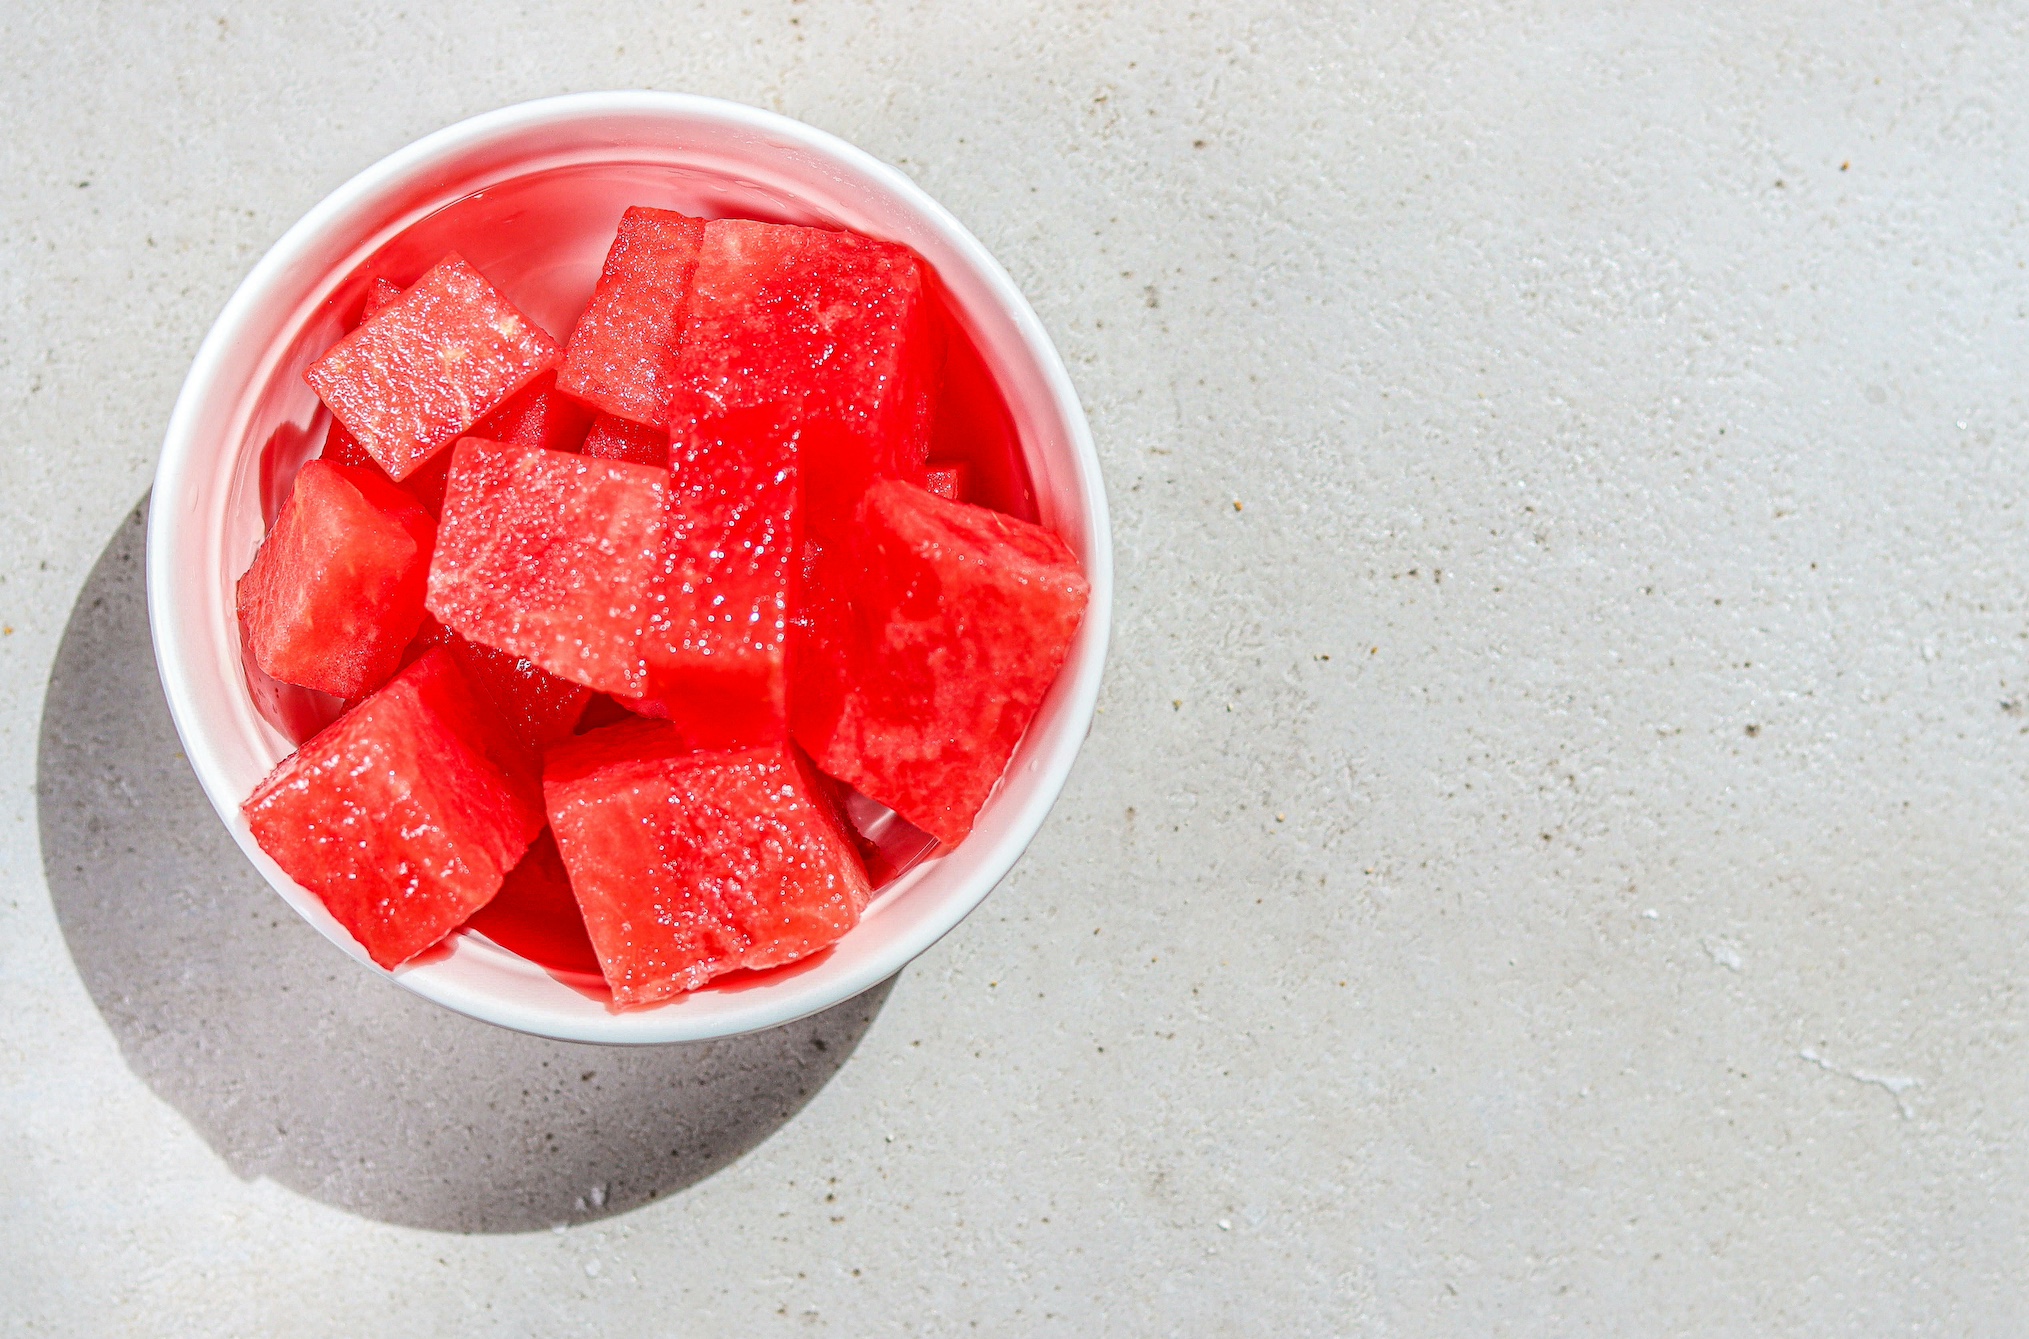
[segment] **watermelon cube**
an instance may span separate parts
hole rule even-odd
[[[289,875],[317,896],[378,964],[390,969],[435,943],[490,899],[542,826],[542,809],[533,771],[505,771],[474,731],[484,722],[481,710],[448,653],[435,648],[287,758],[257,788],[241,808],[256,841]]]
[[[433,519],[440,514],[446,474],[449,462],[448,453],[440,452],[398,485],[413,497]],[[380,466],[334,414],[321,458],[341,464],[369,467],[380,473]],[[362,323],[400,297],[404,290],[386,278],[376,278],[368,293],[362,314]],[[487,421],[492,422],[522,398],[518,396]]]
[[[959,501],[969,501],[970,479],[970,468],[964,461],[954,462],[932,462],[927,470],[925,484],[927,490],[948,500]]]
[[[666,433],[658,427],[646,426],[603,412],[595,418],[583,444],[583,453],[596,458],[618,460],[665,469],[669,459],[669,441]]]
[[[372,458],[334,415],[329,424],[325,441],[319,458],[337,464],[349,466],[379,468]]]
[[[334,415],[331,420],[321,457],[339,464],[354,465],[372,465],[373,459]],[[377,277],[369,287],[360,318],[361,324],[398,298],[402,292],[400,286],[383,277]]]
[[[460,258],[453,254],[341,341],[305,372],[305,379],[391,479],[402,481],[557,361],[557,344]]]
[[[448,452],[440,452],[415,472],[395,486],[407,494],[433,519],[440,515],[450,460]],[[321,458],[339,464],[368,468],[383,478],[388,477],[348,432],[334,418]]]
[[[436,528],[416,502],[373,469],[315,460],[305,463],[288,498],[236,589],[236,604],[255,664],[276,679],[349,699],[378,687],[399,667],[403,651],[420,627],[427,574]]]
[[[546,371],[476,426],[471,436],[561,451],[577,450],[592,420],[592,411],[555,389],[555,373]],[[439,451],[399,484],[433,517],[440,515],[451,460],[449,451]],[[344,464],[379,466],[334,416],[322,457]],[[390,284],[396,297],[402,291]],[[369,316],[374,307],[369,299]]]
[[[781,741],[787,737],[787,648],[792,590],[802,549],[802,515],[796,415],[791,406],[775,405],[741,411],[697,424],[673,450],[660,599],[642,645],[654,715],[667,716],[696,747],[733,748]]]
[[[551,970],[599,976],[601,966],[585,929],[585,924],[551,831],[546,826],[503,882],[497,894],[468,919],[466,926],[505,948]]]
[[[472,429],[468,435],[482,439],[567,452],[578,450],[594,419],[594,410],[559,390],[555,371],[542,373]]]
[[[892,476],[920,483],[924,476],[933,392],[942,368],[942,327],[931,314],[925,265],[905,247],[839,231],[736,220],[713,220],[704,229],[667,420],[674,452],[691,436],[736,447],[734,429],[744,421],[776,428],[768,415],[743,421],[742,412],[773,406],[795,411],[799,433],[798,453],[809,528],[823,536],[842,532],[869,480]]]
[[[645,682],[640,643],[656,595],[668,475],[664,469],[467,438],[456,446],[436,549],[429,571],[427,607],[436,618],[469,639],[531,661],[552,674],[604,692],[641,697]]]
[[[385,308],[393,306],[402,294],[402,286],[386,276],[375,276],[372,283],[367,285],[367,299],[359,311],[359,325],[364,325]]]
[[[645,713],[632,710],[629,705],[634,699],[620,700],[606,694],[593,692],[576,726],[576,734],[583,734],[611,725],[630,721]]]
[[[400,285],[385,277],[376,277],[368,288],[360,319],[362,323],[399,299],[404,291]]]
[[[526,659],[468,639],[426,614],[423,628],[408,652],[416,657],[434,645],[448,650],[480,701],[491,708],[500,729],[515,738],[534,758],[573,733],[592,695],[590,689],[551,674]]]
[[[817,738],[817,732],[839,718],[843,712],[849,667],[847,638],[851,625],[852,606],[849,598],[855,582],[850,541],[829,545],[807,538],[801,557],[797,597],[792,616],[787,660],[788,686],[788,715],[792,739]],[[823,764],[817,754],[809,754],[822,770]]]
[[[1082,617],[1089,588],[1070,549],[1049,530],[990,510],[946,500],[900,481],[882,480],[869,487],[858,510],[859,533],[852,544],[817,551],[809,581],[812,591],[792,666],[791,714],[794,736],[822,770],[888,807],[949,846],[965,837],[1057,674]]]
[[[620,419],[660,429],[664,423],[684,313],[704,227],[703,221],[660,209],[635,207],[625,210],[589,306],[570,335],[559,381],[565,391]]]
[[[621,1005],[648,1004],[697,987],[727,970],[781,965],[827,947],[855,924],[872,891],[851,838],[810,766],[787,743],[736,752],[689,752],[672,726],[643,719],[583,735],[551,751],[545,762],[544,789],[553,830],[607,982]]]
[[[451,461],[451,452],[440,451],[397,485],[412,497],[434,518],[441,516]]]

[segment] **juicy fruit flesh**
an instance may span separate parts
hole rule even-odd
[[[635,207],[624,212],[590,303],[571,334],[559,382],[567,392],[619,418],[659,429],[665,421],[682,322],[705,225],[702,221],[664,210]]]
[[[553,675],[525,658],[470,640],[425,614],[425,626],[412,647],[412,654],[420,654],[430,646],[442,646],[450,653],[474,691],[495,713],[502,727],[535,756],[572,735],[592,695],[591,689]]]
[[[305,464],[275,522],[236,588],[237,607],[255,663],[276,679],[348,699],[380,686],[395,670],[422,620],[424,588],[435,526],[412,500],[369,467],[349,467],[318,459]]]
[[[479,273],[454,255],[445,259],[395,301],[372,316],[308,369],[304,377],[365,451],[396,481],[403,480],[555,363],[560,354],[554,341],[496,291]]]
[[[473,428],[472,436],[559,451],[576,451],[592,421],[592,411],[556,389],[554,372],[546,372],[524,387]],[[433,518],[441,514],[452,453],[441,450],[399,483]],[[334,416],[322,456],[337,463],[380,468]]]
[[[875,476],[921,481],[928,447],[932,395],[942,365],[941,324],[931,318],[922,264],[909,249],[848,233],[740,220],[715,220],[706,225],[695,274],[668,420],[674,454],[691,435],[732,442],[728,421],[744,411],[773,407],[794,413],[808,525],[821,534],[846,525],[859,493]]]
[[[810,583],[816,594],[797,649],[792,724],[797,740],[826,773],[845,781],[949,845],[965,837],[1056,676],[1082,617],[1089,587],[1067,545],[1050,531],[985,509],[948,501],[898,481],[882,480],[870,487],[861,503],[857,542],[816,554]]]
[[[491,898],[541,825],[531,778],[509,777],[471,736],[476,714],[467,688],[447,653],[434,649],[279,765],[241,807],[257,842],[291,877],[315,894],[379,965],[390,969],[435,943]]]
[[[545,766],[545,791],[550,821],[608,984],[621,1005],[651,1004],[738,968],[766,968],[827,948],[854,925],[871,891],[851,839],[814,774],[788,745],[732,752],[689,752],[674,729],[660,722],[635,721],[594,732],[552,752]]]
[[[322,457],[340,464],[355,465],[373,465],[373,459],[346,429],[341,421],[334,415],[330,422]],[[374,280],[365,299],[360,319],[361,324],[400,297],[402,292],[400,286],[381,276]]]
[[[565,452],[579,448],[593,420],[593,411],[559,389],[556,372],[544,372],[478,423],[467,436]]]
[[[957,501],[970,501],[970,469],[965,462],[933,462],[927,470],[924,486],[929,491],[948,500]]]
[[[486,936],[501,947],[557,971],[598,976],[601,969],[551,831],[546,826],[502,883],[498,893],[467,920],[466,927]]]
[[[654,599],[656,570],[662,545],[667,472],[652,467],[467,439],[456,447],[435,554],[430,567],[427,608],[437,619],[474,641],[526,658],[551,673],[603,692],[638,698],[645,688],[640,643]]]
[[[646,426],[606,413],[597,416],[583,444],[583,454],[597,458],[619,460],[661,468],[668,464],[668,435],[657,427]]]
[[[802,509],[798,438],[793,415],[771,405],[697,425],[673,450],[661,580],[661,598],[643,645],[650,693],[695,746],[730,748],[778,741],[787,737],[786,658],[791,597],[801,546]]]

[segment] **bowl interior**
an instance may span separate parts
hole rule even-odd
[[[1111,590],[1102,499],[1088,433],[1060,363],[1013,284],[970,235],[897,173],[820,132],[750,108],[675,95],[619,94],[553,99],[488,115],[432,136],[362,174],[305,217],[253,271],[205,343],[172,419],[151,516],[149,595],[164,683],[188,753],[208,794],[248,855],[296,910],[362,963],[365,956],[316,899],[285,876],[253,843],[236,808],[260,778],[336,711],[330,699],[275,683],[242,662],[232,592],[301,464],[320,451],[328,420],[301,373],[350,326],[375,276],[406,283],[455,250],[554,335],[566,335],[589,297],[621,211],[630,205],[849,228],[911,245],[932,264],[953,333],[950,395],[938,452],[968,457],[987,501],[1055,528],[1083,559],[1095,592],[1078,644],[970,838],[911,867],[923,840],[872,808],[857,815],[904,873],[885,888],[856,929],[826,954],[775,972],[731,978],[654,1009],[614,1012],[595,983],[543,968],[468,932],[393,974],[400,984],[459,1011],[523,1030],[583,1040],[644,1043],[725,1035],[787,1021],[848,997],[897,970],[975,906],[1020,853],[1058,791],[1091,719]]]

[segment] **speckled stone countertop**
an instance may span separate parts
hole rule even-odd
[[[1918,4],[1127,6],[797,2],[507,7],[16,5],[0,13],[7,119],[0,198],[0,767],[0,1330],[29,1335],[1239,1335],[2016,1334],[2029,1310],[2029,997],[2021,988],[2029,921],[2029,483],[2029,21],[2013,7]],[[161,706],[141,600],[140,537],[156,451],[186,364],[235,284],[284,228],[357,169],[463,115],[562,90],[635,86],[712,93],[794,114],[904,167],[1004,260],[1058,342],[1090,412],[1115,510],[1120,608],[1100,717],[1059,808],[1007,884],[940,946],[872,994],[784,1031],[707,1046],[621,1053],[533,1041],[447,1015],[355,969],[265,890],[204,805]]]

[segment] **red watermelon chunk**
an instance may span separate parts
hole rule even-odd
[[[816,555],[809,624],[800,629],[791,706],[794,735],[821,768],[950,845],[965,837],[1057,674],[1079,624],[1090,587],[1062,539],[1038,526],[979,507],[944,500],[911,485],[884,479],[869,488],[858,510],[859,533],[853,544]]]
[[[785,661],[792,589],[802,545],[798,446],[794,410],[778,405],[742,411],[697,424],[673,450],[660,599],[643,644],[653,714],[667,716],[695,747],[732,748],[775,742],[787,738]]]
[[[451,461],[451,452],[440,451],[397,485],[410,495],[433,517],[441,517]]]
[[[391,969],[441,939],[492,897],[541,826],[542,814],[532,774],[509,775],[471,733],[482,714],[448,652],[434,649],[279,765],[242,806],[256,842],[295,880],[315,894],[379,965]]]
[[[589,306],[571,334],[559,380],[565,391],[616,417],[659,429],[664,424],[683,316],[705,224],[700,220],[660,209],[635,207],[625,210]]]
[[[555,371],[541,374],[473,428],[467,436],[564,452],[577,451],[593,421],[594,410],[559,390]]]
[[[948,500],[959,501],[969,501],[970,469],[966,462],[934,462],[927,468],[925,484],[927,490]]]
[[[558,360],[556,343],[460,258],[453,254],[340,342],[305,373],[306,380],[390,478],[402,481]]]
[[[639,697],[645,688],[640,642],[656,591],[668,473],[662,469],[466,438],[456,446],[436,551],[430,567],[427,606],[434,617],[472,640],[528,660],[553,674],[607,693]]]
[[[663,468],[667,466],[669,457],[669,439],[660,428],[641,425],[608,413],[599,413],[583,443],[583,453],[596,458],[618,460]]]
[[[497,894],[466,921],[466,927],[481,933],[498,945],[550,969],[598,975],[601,969],[551,831],[546,826],[503,882]]]
[[[859,495],[875,476],[923,480],[934,391],[942,361],[941,326],[932,318],[924,265],[908,248],[844,232],[737,220],[714,220],[705,227],[678,359],[668,422],[674,450],[692,436],[733,446],[741,412],[773,405],[795,410],[800,436],[798,449],[810,529],[833,534],[847,524]],[[748,420],[775,430],[773,419]]]
[[[807,539],[801,558],[800,576],[788,650],[788,717],[792,736],[809,753],[802,740],[829,729],[843,714],[849,667],[847,639],[851,617],[849,594],[856,581],[850,542],[827,545]],[[825,770],[821,756],[811,752],[812,761]]]
[[[449,651],[478,697],[493,708],[498,723],[535,757],[556,743],[572,735],[592,695],[591,689],[549,673],[525,658],[468,639],[425,614],[424,627],[410,650],[416,656],[431,646],[442,646]]]
[[[329,425],[324,445],[319,458],[341,465],[370,467],[378,470],[378,465],[334,415]]]
[[[376,277],[369,287],[360,318],[362,323],[369,319],[401,297],[403,290],[400,285],[385,277]]]
[[[331,420],[321,457],[339,464],[354,465],[373,465],[373,459],[334,415]],[[361,324],[398,298],[402,292],[400,286],[385,278],[376,278],[369,287],[360,318]]]
[[[578,722],[575,733],[584,734],[609,725],[630,721],[640,714],[630,710],[625,703],[606,694],[594,692]]]
[[[446,474],[449,466],[448,453],[440,452],[399,484],[433,518],[440,514]],[[369,467],[384,474],[375,460],[334,414],[331,421],[321,458],[341,464]],[[362,315],[362,323],[402,296],[403,289],[386,278],[376,278],[368,293]],[[495,416],[506,412],[505,406]]]
[[[395,486],[408,495],[433,519],[440,515],[450,460],[449,452],[440,452],[412,474]],[[383,478],[387,477],[378,465],[334,419],[321,459],[335,463],[366,468]]]
[[[304,465],[288,498],[236,589],[236,604],[255,663],[274,678],[348,699],[378,688],[399,666],[403,652],[421,624],[426,577],[436,528],[414,501],[373,469],[313,460]]]
[[[577,450],[591,422],[593,411],[555,389],[555,372],[545,372],[480,422],[470,436],[560,451]],[[450,464],[450,452],[441,450],[399,483],[433,517],[440,515]],[[334,415],[322,457],[344,464],[380,467]],[[367,316],[373,315],[382,285],[396,298],[402,291],[387,281],[377,279],[375,293],[369,297]]]
[[[543,783],[553,830],[607,982],[621,1005],[652,1004],[736,968],[765,968],[795,960],[830,945],[854,925],[872,891],[851,839],[809,765],[787,744],[734,752],[688,752],[672,726],[638,720],[584,735],[549,753]]]

